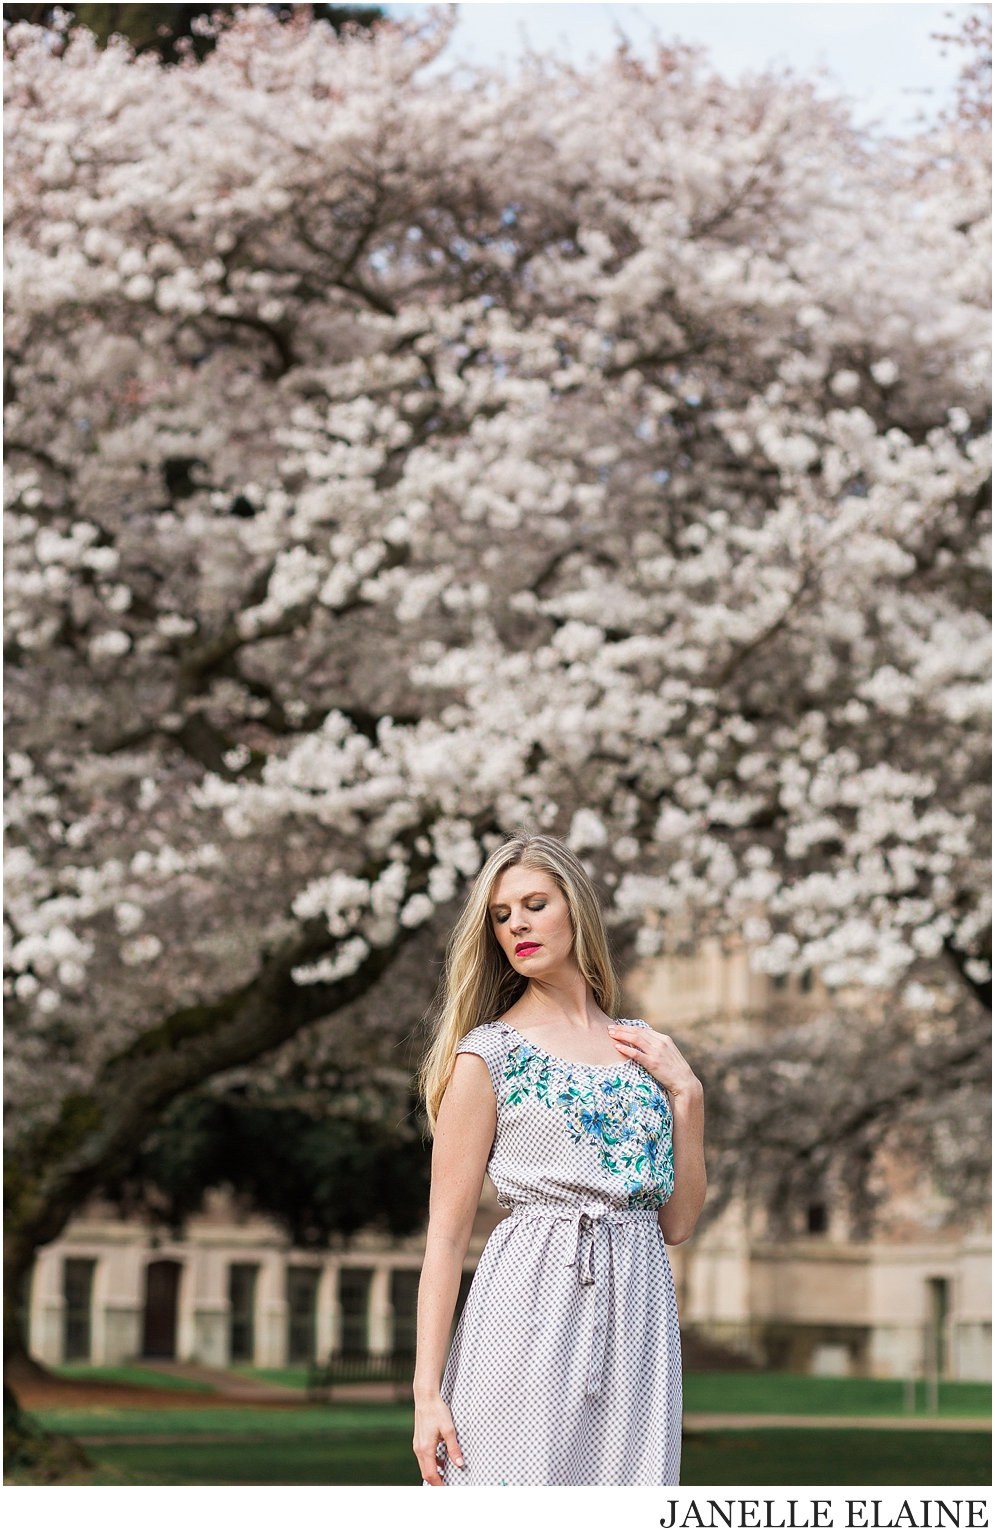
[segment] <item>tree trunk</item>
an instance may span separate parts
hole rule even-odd
[[[84,1481],[93,1464],[84,1449],[70,1437],[46,1432],[21,1406],[15,1390],[26,1382],[46,1380],[53,1376],[28,1354],[15,1303],[8,1309],[5,1302],[4,1347],[4,1417],[3,1448],[5,1483],[53,1484]]]
[[[5,1378],[14,1381],[36,1366],[29,1355],[19,1313],[22,1285],[38,1249],[58,1237],[70,1217],[108,1177],[124,1169],[146,1138],[157,1117],[175,1098],[223,1070],[246,1064],[290,1038],[304,1026],[328,1016],[367,993],[415,931],[402,928],[389,946],[373,950],[355,973],[336,982],[300,987],[292,980],[292,969],[314,961],[334,946],[324,921],[315,920],[263,962],[252,982],[212,1003],[175,1012],[105,1065],[89,1093],[64,1099],[58,1120],[25,1140],[8,1154],[5,1271],[4,1352]]]
[[[4,1483],[51,1484],[85,1482],[93,1465],[83,1448],[71,1438],[43,1431],[32,1418],[22,1410],[12,1389],[4,1382]]]

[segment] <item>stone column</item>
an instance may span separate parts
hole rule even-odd
[[[92,1366],[108,1365],[105,1360],[107,1349],[107,1314],[111,1275],[110,1268],[116,1252],[112,1246],[97,1259],[94,1271],[91,1292],[90,1334],[91,1342],[90,1358]]]
[[[133,1239],[111,1248],[102,1260],[98,1273],[103,1269],[99,1361],[101,1365],[114,1366],[138,1356],[141,1348],[144,1296],[143,1284],[145,1247],[137,1233]],[[95,1329],[94,1346],[94,1360],[98,1361],[97,1334]]]
[[[58,1365],[63,1361],[63,1319],[65,1303],[62,1291],[62,1248],[49,1248],[38,1253],[31,1279],[30,1322],[29,1348],[32,1355],[42,1363]]]
[[[330,1353],[337,1349],[340,1330],[338,1296],[338,1278],[339,1262],[332,1260],[324,1263],[317,1293],[316,1339],[316,1353],[318,1364],[325,1364]]]
[[[368,1320],[369,1348],[372,1354],[389,1354],[393,1347],[393,1313],[390,1301],[390,1267],[383,1262],[376,1266],[370,1286]]]
[[[168,1246],[156,1251],[154,1257],[176,1260],[181,1264],[177,1309],[176,1358],[188,1362],[200,1360],[197,1353],[196,1302],[202,1278],[202,1251],[188,1245],[184,1248]]]
[[[257,1331],[256,1338],[257,1366],[271,1368],[285,1367],[287,1363],[287,1344],[286,1253],[282,1251],[266,1252],[259,1271],[257,1295]]]
[[[218,1247],[206,1245],[192,1250],[191,1257],[196,1273],[196,1289],[194,1299],[194,1357],[200,1364],[225,1369],[230,1363],[230,1305],[227,1288],[228,1254]]]

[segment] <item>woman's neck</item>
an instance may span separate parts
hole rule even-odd
[[[521,997],[508,1013],[510,1023],[520,1029],[563,1028],[585,1034],[604,1027],[609,1020],[595,1000],[589,984],[578,971],[571,975],[551,975],[541,979],[532,979]]]

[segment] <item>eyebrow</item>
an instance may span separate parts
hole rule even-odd
[[[538,897],[545,898],[551,897],[549,891],[545,890],[537,890],[521,896],[522,901]],[[489,906],[493,910],[509,907],[506,901],[499,901]]]

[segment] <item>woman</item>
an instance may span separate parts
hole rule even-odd
[[[452,936],[435,1039],[422,1074],[428,1113],[435,1135],[429,1229],[419,1294],[414,1447],[426,1485],[671,1485],[679,1483],[681,1404],[680,1340],[673,1284],[665,1246],[690,1237],[705,1197],[702,1086],[672,1042],[640,1022],[616,1021],[617,987],[597,897],[583,867],[562,843],[548,836],[520,836],[499,847],[482,868]],[[481,1256],[442,1378],[462,1267],[486,1169],[510,1215],[497,1226]]]

